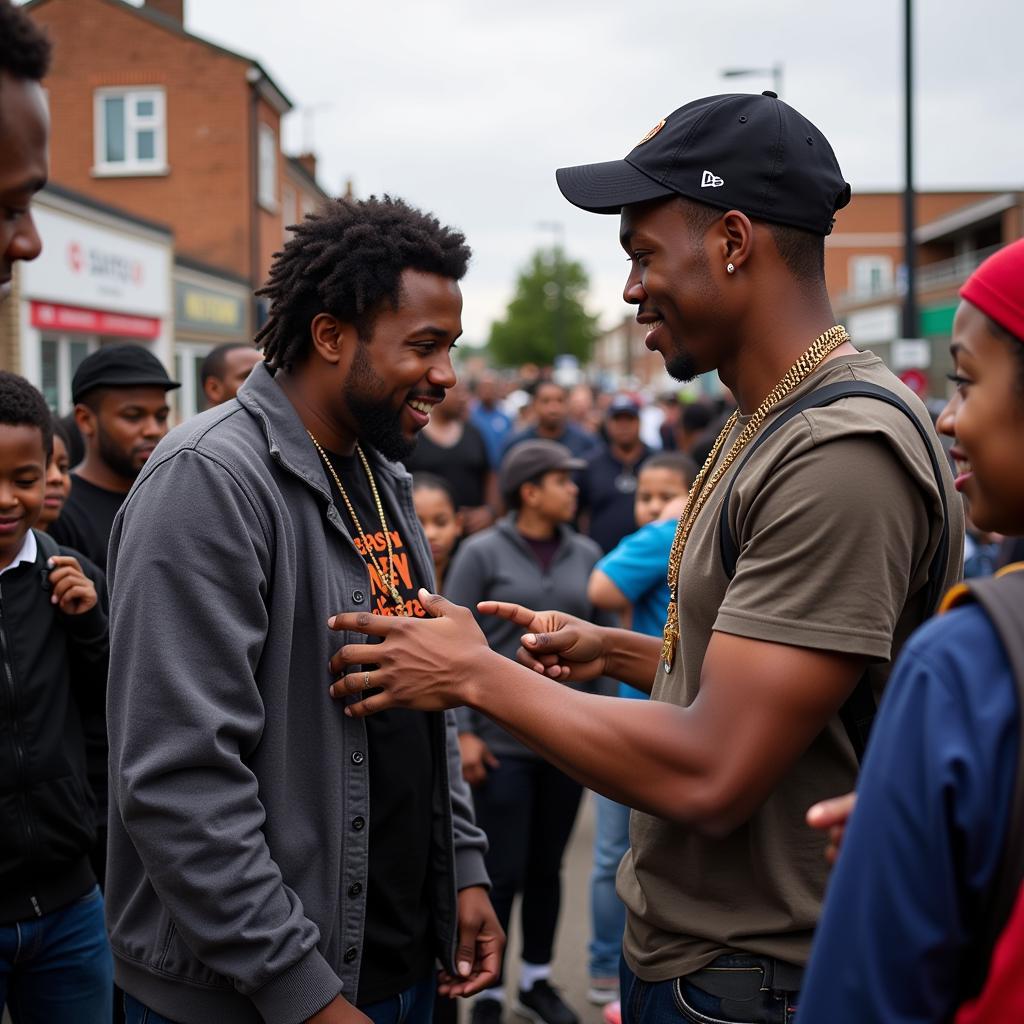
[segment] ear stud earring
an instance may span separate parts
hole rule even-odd
[[[733,274],[735,271],[735,266],[731,261],[727,265],[726,269],[729,274]]]

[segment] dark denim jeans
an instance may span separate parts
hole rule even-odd
[[[765,977],[770,975],[770,961],[765,958],[740,954],[727,954],[719,957],[708,966],[729,975],[744,989],[743,998],[722,999],[703,990],[684,977],[657,983],[648,983],[637,978],[623,960],[620,964],[620,980],[622,1024],[753,1024],[792,1024],[796,1013],[798,993],[765,987]]]
[[[81,1024],[110,1024],[113,1006],[113,964],[104,922],[103,899],[97,885],[87,895],[38,919],[0,926],[0,1010],[6,1003],[14,1024],[52,1024],[65,1021]]]
[[[389,999],[358,1007],[376,1024],[431,1024],[435,991],[435,980],[431,977]],[[124,1002],[126,1024],[175,1024],[177,1023],[156,1013],[126,993]]]

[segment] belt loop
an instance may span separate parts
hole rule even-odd
[[[772,991],[775,987],[775,965],[776,961],[774,957],[767,957],[763,959],[763,978],[761,991]]]

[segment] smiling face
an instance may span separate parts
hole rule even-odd
[[[456,280],[408,269],[402,273],[400,302],[397,311],[387,306],[377,314],[369,340],[356,339],[353,327],[350,357],[342,386],[343,407],[338,414],[352,434],[380,451],[387,458],[398,461],[412,452],[419,432],[428,422],[432,408],[444,398],[446,390],[456,383],[450,352],[461,333],[462,294]]]
[[[53,447],[50,459],[47,465],[44,502],[35,526],[41,530],[47,530],[50,525],[58,519],[71,490],[70,461],[69,454],[62,438],[56,432],[53,437]]]
[[[955,439],[951,453],[957,469],[956,487],[968,500],[971,519],[980,529],[1015,535],[1024,534],[1024,361],[1015,347],[1024,343],[994,333],[986,316],[968,302],[961,302],[954,321],[952,352],[954,356],[956,392],[936,422],[940,432]]]
[[[626,302],[638,306],[636,321],[650,328],[644,342],[650,350],[660,352],[670,375],[683,382],[719,366],[717,339],[721,334],[722,296],[712,275],[702,222],[695,219],[691,207],[676,198],[623,206],[620,221],[620,242],[629,257],[630,267],[623,295]]]
[[[9,294],[14,262],[35,259],[41,251],[41,242],[31,215],[30,206],[33,196],[45,184],[48,167],[48,139],[49,121],[42,88],[38,82],[14,77],[6,72],[0,72],[0,302]]]
[[[0,424],[0,569],[10,565],[19,551],[29,529],[35,524],[44,501],[46,470],[46,457],[43,434],[39,427],[25,424]]]

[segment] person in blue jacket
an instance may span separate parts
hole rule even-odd
[[[874,727],[858,789],[857,804],[842,836],[846,801],[813,807],[807,816],[812,825],[831,828],[833,844],[843,841],[812,952],[797,1016],[798,1024],[904,1024],[952,1020],[958,1007],[974,995],[969,964],[984,923],[1006,839],[1021,738],[1017,688],[1006,653],[987,615],[976,605],[966,605],[928,622],[911,638],[898,660]],[[953,329],[954,395],[936,423],[941,433],[952,437],[957,487],[968,501],[971,518],[983,530],[1024,535],[1024,239],[989,257],[964,285]]]

